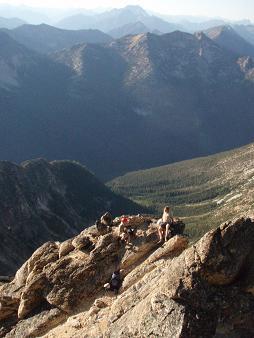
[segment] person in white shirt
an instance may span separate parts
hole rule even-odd
[[[163,238],[164,238],[166,242],[170,234],[171,235],[170,227],[173,223],[173,217],[172,212],[169,206],[166,206],[164,209],[163,214],[161,219],[159,219],[157,223],[158,225],[159,242],[160,244],[163,240]]]

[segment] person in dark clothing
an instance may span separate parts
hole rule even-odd
[[[110,282],[104,285],[104,288],[107,290],[113,291],[116,294],[118,294],[120,287],[121,289],[122,282],[120,272],[120,270],[117,270],[113,272]]]
[[[105,213],[105,214],[101,216],[101,223],[106,226],[109,227],[113,226],[112,225],[112,217],[110,213],[108,212]]]
[[[120,236],[121,241],[126,243],[127,244],[131,244],[131,240],[135,235],[135,230],[133,228],[129,227],[124,227],[123,231]]]
[[[110,231],[113,224],[113,222],[111,214],[108,212],[105,213],[105,214],[101,216],[101,218],[97,220],[95,224],[96,224],[97,230],[101,233],[108,232]]]

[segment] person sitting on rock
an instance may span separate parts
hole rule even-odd
[[[170,236],[172,235],[171,230],[171,228],[173,224],[173,220],[172,213],[170,207],[166,206],[164,209],[162,217],[157,223],[158,225],[159,243],[163,242],[163,238],[167,241],[170,234]]]
[[[125,242],[127,244],[131,244],[131,240],[134,235],[135,231],[133,228],[129,227],[127,227],[125,226],[123,230],[123,231],[120,236],[121,240]]]
[[[105,284],[104,286],[105,290],[109,290],[115,292],[113,293],[118,294],[120,287],[121,289],[122,282],[121,277],[120,270],[117,270],[113,272],[110,282]]]
[[[108,227],[112,227],[112,217],[110,213],[108,212],[105,213],[105,214],[101,216],[101,223],[106,226]]]
[[[105,213],[105,214],[101,216],[100,220],[97,220],[96,223],[97,230],[101,232],[102,231],[109,231],[111,229],[112,225],[112,217],[110,213],[108,212]]]
[[[119,235],[121,238],[121,234],[124,233],[124,229],[127,225],[129,222],[129,218],[125,216],[122,216],[121,219],[121,221],[119,225]]]

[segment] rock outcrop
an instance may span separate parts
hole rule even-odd
[[[177,235],[161,246],[157,244],[156,224],[149,224],[148,218],[135,216],[132,220],[133,227],[137,223],[136,234],[131,246],[119,242],[117,227],[105,235],[100,235],[95,227],[88,228],[78,236],[63,243],[48,242],[36,251],[17,273],[14,280],[0,288],[0,319],[1,335],[8,337],[35,337],[44,335],[48,338],[59,337],[86,338],[97,337],[245,337],[253,337],[254,327],[252,320],[254,313],[253,245],[254,241],[254,221],[248,217],[224,224],[218,228],[209,232],[195,244],[188,248],[188,241],[185,236]],[[124,279],[118,296],[103,291],[103,284],[109,281],[111,274],[116,269],[121,269],[121,274]]]

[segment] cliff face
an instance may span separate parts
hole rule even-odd
[[[84,167],[74,162],[60,161],[48,162],[44,160],[35,160],[26,162],[19,166],[9,162],[0,162],[0,235],[1,239],[0,246],[0,276],[14,273],[17,269],[32,253],[38,247],[49,240],[63,240],[78,234],[82,228],[89,226],[98,216],[109,209],[114,213],[122,213],[127,212],[134,207],[136,211],[140,210],[135,204],[114,194],[99,181]]]
[[[108,234],[99,234],[95,228],[87,229],[77,237],[61,244],[50,242],[39,248],[17,273],[14,281],[0,288],[0,322],[2,336],[11,337],[77,337],[204,337],[250,337],[254,335],[253,316],[254,312],[253,281],[253,259],[254,221],[248,218],[225,224],[209,232],[198,242],[187,249],[188,241],[184,236],[175,236],[162,246],[157,246],[156,225],[148,225],[148,220],[142,217],[132,217],[132,224],[138,231],[130,247],[119,243],[116,227]],[[119,295],[115,296],[103,291],[103,284],[109,280],[111,274],[117,267],[122,269],[123,284]]]

